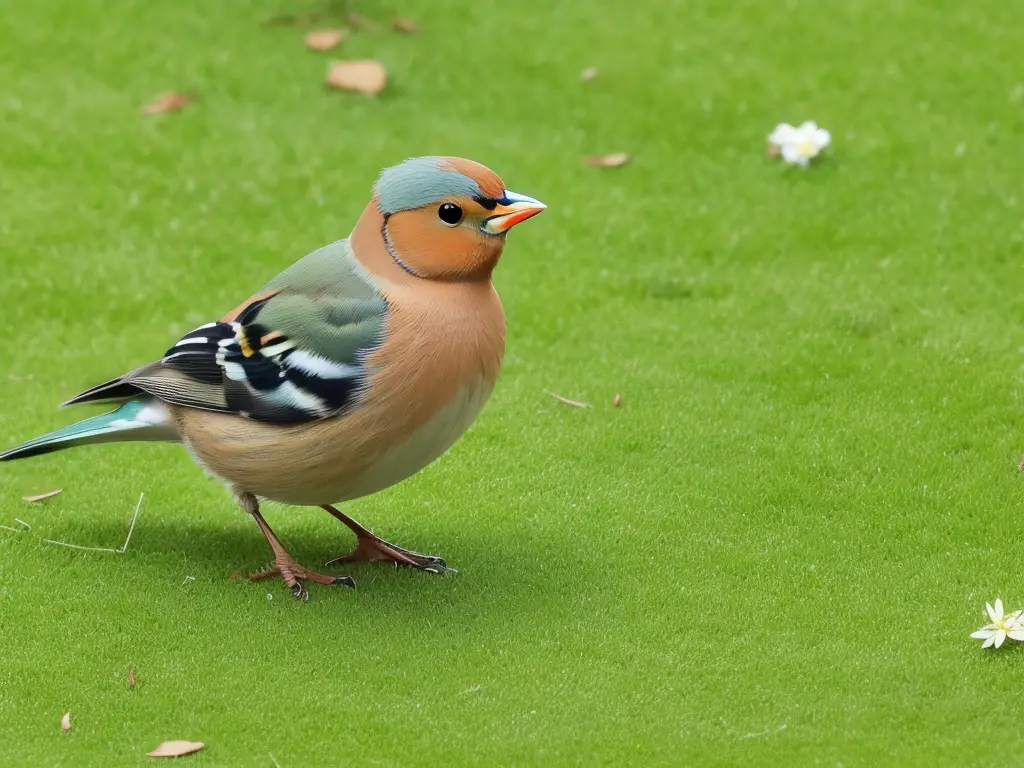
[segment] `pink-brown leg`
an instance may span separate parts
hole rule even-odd
[[[357,545],[353,551],[347,555],[329,561],[326,565],[330,566],[337,563],[349,563],[362,561],[385,562],[415,568],[432,573],[454,573],[455,569],[448,567],[443,559],[436,556],[426,555],[402,548],[383,540],[331,505],[322,505],[322,508],[348,527],[357,536]]]
[[[250,494],[240,494],[240,500],[243,508],[252,515],[274,553],[275,565],[249,575],[250,580],[256,581],[279,576],[290,589],[294,597],[304,600],[308,600],[308,591],[303,581],[311,581],[322,584],[355,587],[355,581],[350,576],[334,577],[312,571],[302,566],[284,548],[281,542],[260,513],[257,500]]]

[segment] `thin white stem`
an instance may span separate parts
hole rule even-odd
[[[94,551],[101,551],[119,553],[121,552],[117,549],[102,547],[94,547],[78,545],[64,542],[46,539],[43,539],[44,542],[59,546],[81,550]]]
[[[128,546],[144,497],[144,491],[140,495],[126,539],[123,546],[118,550],[120,553],[124,553]]]
[[[65,542],[46,539],[43,539],[44,542],[59,546],[81,550],[90,551],[94,551],[111,552],[119,554],[123,554],[127,548],[139,514],[144,497],[144,493],[140,493],[140,497],[135,509],[134,513],[126,539],[124,543],[120,548],[96,547],[78,545]]]

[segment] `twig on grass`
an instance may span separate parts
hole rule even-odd
[[[592,404],[584,402],[572,400],[552,392],[546,392],[549,396],[566,405],[579,408],[591,408]]]
[[[62,493],[62,489],[58,489],[40,494],[29,496],[22,496],[24,502],[31,503],[36,503],[56,496]]]
[[[787,724],[783,724],[774,729],[768,729],[762,732],[754,733],[750,733],[740,736],[739,739],[742,740],[756,738],[762,738],[771,736],[784,730],[787,728]]]
[[[140,497],[136,506],[129,530],[124,543],[120,548],[96,547],[78,545],[70,543],[46,539],[42,541],[59,546],[81,550],[92,551],[99,551],[112,552],[118,554],[122,554],[127,550],[144,497],[144,493],[140,493]]]

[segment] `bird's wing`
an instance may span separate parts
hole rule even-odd
[[[208,323],[186,334],[159,360],[85,392],[66,403],[126,399],[145,392],[167,402],[194,408],[239,414],[262,422],[297,423],[338,415],[350,405],[367,380],[366,355],[382,343],[387,303],[363,269],[354,261],[344,240],[309,255],[282,273],[248,301],[220,321]]]

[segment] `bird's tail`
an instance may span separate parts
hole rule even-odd
[[[103,442],[136,441],[176,441],[180,439],[172,419],[164,403],[152,398],[139,398],[128,401],[112,412],[86,419],[59,430],[53,431],[0,454],[0,461],[8,461],[35,456],[75,446]]]

